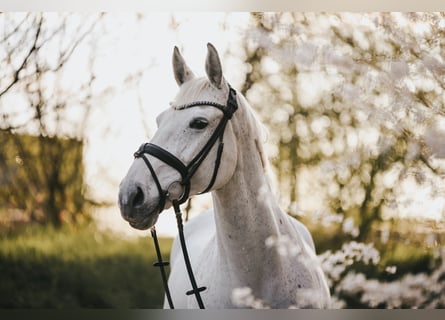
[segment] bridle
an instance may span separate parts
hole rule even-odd
[[[138,150],[134,153],[134,157],[143,159],[147,166],[153,178],[159,193],[159,203],[158,201],[159,212],[163,211],[166,199],[169,195],[168,189],[164,190],[161,185],[153,168],[145,154],[152,155],[176,170],[181,176],[181,181],[178,181],[183,188],[183,193],[179,199],[176,199],[179,204],[183,203],[188,200],[190,189],[190,183],[192,178],[213,147],[217,140],[219,140],[219,144],[212,177],[207,187],[202,193],[208,192],[212,187],[215,181],[219,167],[224,144],[223,141],[223,136],[227,122],[231,119],[233,113],[237,110],[236,91],[229,86],[229,94],[227,104],[223,105],[215,102],[207,101],[198,101],[176,107],[175,110],[183,110],[198,106],[211,106],[223,111],[223,116],[212,135],[204,146],[196,156],[186,165],[174,155],[165,149],[157,145],[150,143],[143,143]]]
[[[213,186],[217,176],[223,150],[224,146],[223,139],[226,126],[228,122],[238,107],[236,96],[236,92],[229,84],[229,93],[227,101],[225,105],[210,101],[198,101],[175,107],[176,110],[183,110],[198,106],[211,106],[216,108],[223,112],[223,116],[207,142],[203,147],[187,165],[167,150],[157,145],[150,143],[144,143],[140,147],[134,154],[134,158],[140,158],[144,161],[152,176],[159,194],[158,207],[159,213],[163,211],[165,206],[166,200],[172,196],[169,190],[172,185],[179,183],[182,187],[182,195],[177,199],[170,199],[173,205],[178,227],[178,232],[185,263],[192,287],[192,290],[186,292],[187,295],[194,294],[200,308],[204,308],[200,292],[204,291],[206,287],[198,287],[192,269],[186,246],[183,230],[182,214],[180,210],[180,205],[187,201],[189,197],[192,178],[217,141],[219,141],[212,177],[207,187],[200,194],[208,192]],[[153,156],[163,162],[177,171],[181,177],[181,181],[176,181],[169,185],[167,189],[163,189],[161,185],[154,169],[145,154]],[[160,267],[161,275],[166,295],[170,308],[174,308],[170,293],[168,286],[167,279],[164,267],[170,264],[162,259],[154,225],[151,231],[154,242],[158,260],[154,265]]]

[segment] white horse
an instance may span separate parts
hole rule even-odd
[[[235,293],[246,292],[264,305],[273,308],[286,308],[291,306],[321,308],[329,307],[330,299],[329,290],[323,273],[316,257],[312,237],[304,225],[281,210],[268,178],[268,163],[262,148],[263,134],[262,127],[245,98],[239,92],[236,97],[238,109],[227,123],[223,135],[224,147],[216,177],[211,189],[214,209],[199,215],[186,224],[184,230],[193,270],[198,284],[207,288],[201,295],[206,308],[233,308],[241,306]],[[230,89],[223,75],[218,52],[209,43],[206,64],[207,77],[197,78],[186,64],[178,49],[174,48],[173,59],[174,76],[179,86],[179,92],[168,110],[159,115],[157,119],[158,129],[151,142],[163,148],[186,164],[203,148],[220,122],[224,112],[211,106],[202,105],[191,108],[178,107],[198,101],[211,101],[225,106]],[[162,210],[159,206],[161,196],[155,180],[156,178],[164,191],[181,179],[179,172],[153,155],[146,155],[157,177],[153,177],[141,158],[136,158],[120,186],[119,203],[122,215],[136,229],[146,229],[153,226]],[[188,296],[184,293],[191,289],[178,239],[174,240],[171,256],[171,271],[168,282],[175,308],[197,308],[194,295]],[[190,196],[198,194],[208,186],[215,168],[218,148],[215,144],[190,180]],[[173,201],[184,190],[170,191],[165,198],[165,208],[171,207]]]

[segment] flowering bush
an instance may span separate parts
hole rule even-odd
[[[409,273],[405,275],[400,279],[394,281],[386,282],[375,279],[368,279],[365,274],[352,271],[347,272],[347,267],[354,261],[352,260],[376,263],[378,260],[378,252],[370,245],[366,245],[352,242],[343,246],[341,250],[332,254],[329,252],[324,253],[321,257],[324,269],[331,282],[332,293],[338,306],[342,307],[347,305],[345,300],[352,301],[361,307],[378,308],[445,308],[445,259],[442,258],[442,264],[430,274],[426,273],[413,274]],[[385,268],[385,272],[394,273],[396,269],[395,265]],[[350,244],[352,244],[353,251],[351,249]]]
[[[366,264],[373,263],[375,266],[380,260],[380,254],[374,247],[372,244],[367,244],[359,243],[355,241],[351,241],[351,242],[344,244],[341,249],[335,252],[327,251],[319,256],[322,264],[322,267],[327,277],[329,287],[332,287],[336,284],[341,281],[350,266],[355,262],[362,261]]]
[[[422,242],[426,249],[432,247],[437,248],[431,258],[436,266],[432,271],[424,270],[419,273],[408,272],[402,275],[397,274],[402,266],[390,264],[386,265],[374,243],[362,243],[354,240],[344,243],[340,249],[336,251],[328,250],[319,255],[322,267],[326,275],[333,299],[332,308],[358,307],[363,308],[445,308],[445,247],[441,246],[436,236],[431,231]],[[336,219],[314,217],[312,222],[326,228],[335,224],[339,225],[345,236],[357,237],[356,228],[350,218],[342,219],[340,214],[334,214]],[[393,238],[388,228],[382,228],[380,235],[375,241],[386,251],[393,250],[399,244]],[[372,277],[366,274],[366,268],[360,268],[360,264],[376,270],[382,269],[382,272],[374,272]],[[331,220],[331,224],[319,223],[326,220]],[[409,243],[410,239],[405,238],[404,242]],[[390,280],[385,278],[395,278]]]
[[[353,240],[343,244],[340,249],[335,251],[327,250],[318,256],[323,270],[325,273],[332,297],[331,309],[355,307],[366,308],[445,308],[445,247],[438,246],[434,255],[434,261],[437,266],[430,272],[426,271],[415,274],[410,272],[400,276],[396,274],[399,266],[393,265],[384,265],[380,252],[376,248],[373,243],[364,243]],[[250,287],[236,288],[232,294],[232,302],[239,307],[260,309],[269,308],[268,304],[254,296]],[[291,242],[289,237],[270,237],[266,239],[266,247],[275,248],[281,256],[294,256],[300,254],[300,249]],[[298,306],[290,306],[290,308],[300,308],[306,305],[311,305],[310,300],[313,295],[310,291],[296,291]],[[348,219],[330,219],[332,223],[341,224],[344,235],[351,235],[350,230],[354,230],[354,226],[348,226]],[[384,270],[376,277],[371,277],[360,266],[372,267]],[[386,245],[390,236],[386,231],[380,241]],[[394,280],[385,280],[384,274],[394,276]],[[427,247],[430,240],[428,236],[426,241]],[[324,228],[330,224],[323,223]],[[326,218],[319,220],[326,222]]]

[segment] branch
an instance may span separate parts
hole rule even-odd
[[[437,175],[438,176],[440,176],[444,173],[442,173],[431,165],[429,161],[424,155],[420,155],[419,158],[419,159],[427,168],[431,170],[431,172]]]
[[[0,42],[4,43],[5,42],[13,35],[17,33],[17,32],[23,24],[28,18],[30,15],[30,13],[28,13],[24,19],[16,25],[16,26],[10,33],[6,34],[2,40]]]
[[[58,71],[66,63],[80,43],[84,40],[87,35],[90,34],[97,24],[102,16],[101,14],[94,22],[93,22],[85,32],[81,34],[79,38],[75,41],[71,48],[61,54],[60,60],[57,66],[51,71]]]
[[[42,22],[43,22],[43,18],[41,17],[39,22],[34,40],[33,44],[23,61],[21,65],[19,67],[14,73],[13,79],[11,82],[4,90],[0,91],[0,97],[2,96],[14,86],[19,80],[19,75],[21,71],[25,68],[29,59],[33,53],[34,52],[38,49],[37,46],[37,41],[38,41],[41,30]]]

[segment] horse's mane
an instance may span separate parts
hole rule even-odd
[[[242,94],[238,94],[238,103],[243,106],[243,110],[245,110],[247,119],[251,126],[251,130],[255,139],[257,149],[260,155],[264,171],[268,181],[271,188],[278,197],[277,179],[275,175],[272,170],[270,164],[268,157],[264,149],[264,144],[267,140],[268,136],[268,132],[266,128],[263,123],[259,119],[259,117],[255,111],[250,105],[246,98]]]

